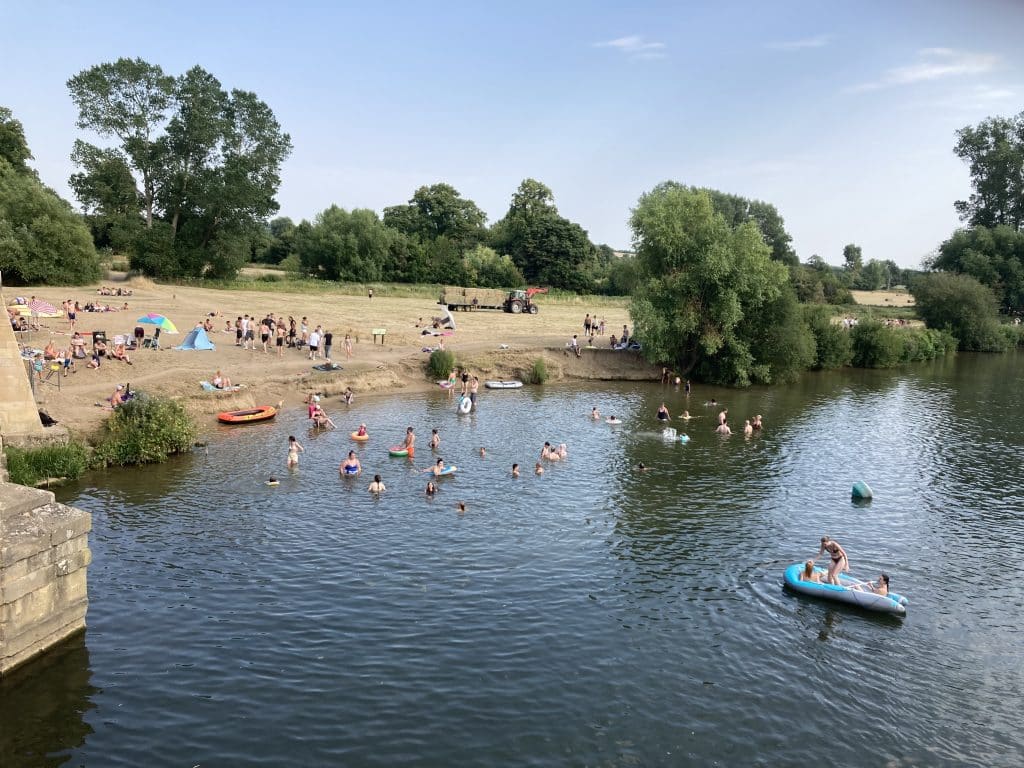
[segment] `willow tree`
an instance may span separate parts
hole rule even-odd
[[[630,218],[640,278],[631,305],[635,337],[642,340],[644,355],[653,362],[673,365],[686,374],[696,370],[707,380],[738,386],[791,378],[813,361],[813,340],[799,313],[791,310],[796,298],[787,290],[788,276],[785,264],[771,259],[771,251],[755,222],[748,221],[733,227],[716,211],[709,193],[667,181],[641,197]],[[773,344],[762,343],[771,335]]]

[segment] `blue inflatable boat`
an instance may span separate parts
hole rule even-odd
[[[787,587],[799,593],[829,600],[851,604],[870,610],[905,616],[908,603],[906,598],[891,591],[885,596],[876,594],[866,585],[860,590],[853,585],[863,585],[865,581],[844,575],[840,576],[841,586],[823,583],[827,570],[816,567],[815,571],[822,579],[822,583],[801,580],[801,575],[804,569],[804,563],[794,563],[785,570],[784,580]]]

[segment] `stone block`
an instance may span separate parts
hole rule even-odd
[[[54,494],[51,492],[3,482],[0,486],[0,530],[4,529],[3,525],[9,521],[29,513],[41,507],[54,503],[55,499]],[[6,435],[4,436],[5,443],[10,444]]]
[[[31,637],[23,636],[3,644],[3,649],[0,653],[0,676],[23,664],[86,627],[85,612],[87,606],[83,605],[68,611],[45,628],[41,626],[34,628]]]
[[[54,546],[59,545],[66,541],[80,536],[91,530],[91,515],[86,512],[61,504],[54,504],[48,506],[48,513],[50,514],[53,527],[50,542]]]
[[[0,604],[0,623],[13,622],[17,624],[39,623],[45,621],[46,617],[60,610],[63,606],[72,604],[87,599],[86,572],[83,568],[62,577],[58,577],[41,588],[24,595],[8,603]]]
[[[53,555],[52,559],[54,562],[60,559],[65,558],[83,550],[88,548],[88,537],[85,535],[78,535],[76,537],[51,548]]]

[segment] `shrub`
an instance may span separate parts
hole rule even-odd
[[[256,279],[260,282],[269,283],[279,282],[281,279],[279,275],[273,274],[263,274]]]
[[[431,353],[428,363],[428,373],[431,378],[436,379],[447,379],[451,372],[455,366],[455,356],[453,352],[446,350],[436,350]]]
[[[187,451],[191,448],[197,433],[196,427],[182,406],[171,399],[149,397],[138,393],[135,398],[117,408],[106,424],[106,434],[94,453],[95,463],[100,466],[115,465],[121,466],[145,463],[163,462],[170,455]]]
[[[805,310],[805,319],[815,339],[816,353],[813,368],[820,369],[833,369],[849,365],[852,357],[852,348],[851,335],[846,328],[832,321],[832,311],[828,307],[818,306],[807,306]]]
[[[960,350],[993,352],[1006,351],[1006,338],[999,328],[996,297],[991,290],[974,278],[964,274],[932,273],[918,276],[912,283],[911,292],[915,299],[917,311],[928,327],[947,330],[957,338]]]
[[[53,445],[35,449],[20,449],[8,446],[5,451],[10,482],[28,486],[32,486],[47,478],[63,478],[76,479],[81,476],[88,467],[89,459],[87,447],[79,443],[69,443],[65,445]]]
[[[856,367],[873,368],[883,368],[894,367],[904,361],[904,339],[900,331],[876,321],[859,322],[850,331],[852,350],[852,365]]]
[[[534,362],[532,367],[527,374],[528,383],[535,384],[543,384],[547,381],[548,377],[545,360],[542,358],[537,358]]]

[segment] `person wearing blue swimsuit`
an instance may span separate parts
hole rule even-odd
[[[340,466],[340,472],[345,475],[358,475],[361,471],[361,465],[354,451],[350,450],[347,458]]]

